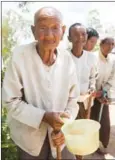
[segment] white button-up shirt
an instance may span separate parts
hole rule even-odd
[[[95,57],[92,53],[88,53],[90,52],[84,50],[82,55],[79,58],[75,56],[71,53],[71,54],[76,66],[76,72],[77,72],[80,85],[80,94],[85,94],[89,91],[87,90],[95,90],[96,76],[97,73],[96,68],[96,62]]]
[[[51,140],[51,134],[52,128],[46,123],[42,121],[45,112],[50,111],[58,112],[59,111],[64,111],[70,114],[71,118],[75,119],[77,115],[79,108],[76,102],[79,95],[80,94],[79,89],[75,67],[72,59],[70,54],[66,51],[61,50],[57,48],[57,57],[56,61],[52,66],[48,67],[44,65],[39,55],[37,54],[35,45],[37,43],[32,43],[27,45],[23,45],[15,49],[12,58],[11,62],[7,69],[4,80],[3,85],[3,100],[8,110],[8,124],[10,128],[11,137],[17,145],[30,154],[34,156],[38,156],[43,145],[47,132],[48,131],[52,153],[55,158],[56,156],[56,150],[53,146]]]
[[[96,86],[97,90],[103,89],[107,91],[108,92],[108,96],[112,97],[109,95],[111,94],[110,91],[111,89],[114,90],[114,95],[115,93],[115,55],[114,55],[110,53],[107,58],[104,57],[101,52],[97,51],[99,52],[95,52],[94,54],[97,59],[97,67],[98,75],[96,83]],[[115,99],[115,96],[114,97]]]

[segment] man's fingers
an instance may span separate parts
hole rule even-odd
[[[52,137],[53,140],[57,142],[61,140],[65,140],[65,138],[63,137]]]
[[[57,124],[55,125],[54,125],[53,129],[56,131],[60,131],[62,126],[62,124]]]
[[[61,114],[60,112],[60,117],[63,118],[70,118],[70,115],[68,113],[62,112]]]
[[[55,146],[59,146],[65,143],[65,139],[56,139],[58,140],[53,140],[54,147]]]
[[[60,114],[57,114],[55,118],[56,123],[59,125],[63,125],[64,123],[60,117]]]
[[[60,133],[55,134],[55,132],[52,132],[52,139],[61,139],[62,138],[63,140],[64,137],[63,133],[59,132]]]
[[[58,146],[62,146],[60,145],[64,144],[65,140],[64,136],[62,132],[60,132],[56,134],[55,135],[55,131],[54,133],[53,131],[51,135],[54,147]]]
[[[96,93],[92,92],[94,93],[91,93],[91,96],[96,97]]]
[[[55,141],[54,144],[56,146],[60,146],[64,144],[65,142],[65,140],[60,140],[62,141]]]

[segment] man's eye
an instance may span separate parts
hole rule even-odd
[[[56,30],[60,28],[56,26],[52,28]]]
[[[40,27],[40,30],[45,30],[47,28],[45,27]]]
[[[84,36],[86,36],[86,33],[81,34]]]
[[[46,27],[43,27],[39,29],[43,30],[46,29],[44,28]]]

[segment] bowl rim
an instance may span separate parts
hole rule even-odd
[[[64,131],[67,126],[68,128],[68,125],[72,124],[74,122],[87,121],[91,122],[95,122],[95,123],[97,126],[94,131],[94,129],[91,131],[90,132],[90,134],[94,134],[95,132],[99,131],[100,127],[101,127],[100,123],[94,120],[88,119],[80,119],[76,120],[71,120],[66,123],[61,127],[61,131],[62,131],[64,135],[65,133],[65,131]],[[72,135],[70,134],[66,132],[66,135]],[[71,136],[77,136],[75,135],[77,134],[73,135]],[[89,135],[89,132],[87,132],[88,133]]]

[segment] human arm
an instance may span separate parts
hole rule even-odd
[[[2,97],[4,104],[5,102],[5,107],[7,108],[8,114],[11,118],[16,120],[29,126],[34,128],[38,129],[40,125],[45,112],[43,109],[39,108],[36,107],[31,104],[29,104],[25,101],[23,99],[23,95],[24,97],[22,90],[24,89],[23,86],[22,77],[20,67],[21,64],[18,63],[17,59],[19,59],[15,53],[13,55],[10,63],[5,74],[5,77],[3,82]]]

